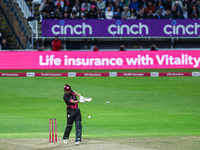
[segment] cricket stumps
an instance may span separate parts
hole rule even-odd
[[[57,142],[57,119],[55,118],[50,118],[49,121],[49,142]],[[55,139],[54,136],[54,132],[55,134]]]

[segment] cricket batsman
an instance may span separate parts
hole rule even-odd
[[[73,126],[73,122],[75,121],[76,132],[75,145],[79,145],[81,141],[82,128],[81,121],[82,121],[80,109],[78,108],[78,104],[79,102],[83,103],[85,102],[85,98],[76,92],[72,90],[71,91],[71,86],[69,84],[65,84],[64,87],[64,93],[65,91],[63,98],[67,106],[67,127],[66,125],[63,137],[63,141],[66,145],[68,142],[69,136]],[[77,100],[77,97],[79,97],[79,100]]]

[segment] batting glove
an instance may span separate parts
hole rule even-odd
[[[82,96],[81,95],[79,100],[82,104],[83,103],[85,102],[85,98]]]

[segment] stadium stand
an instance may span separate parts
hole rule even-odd
[[[12,36],[12,32],[10,30],[9,26],[6,21],[4,17],[3,16],[1,9],[0,12],[0,23],[1,21],[0,26],[0,30],[1,36],[0,43],[2,43],[2,40],[5,39],[6,39],[10,46],[10,48],[14,49],[18,49],[19,48],[17,44],[17,42],[13,35]]]
[[[103,10],[104,14],[109,6],[113,14],[117,12],[118,7],[120,9],[120,13],[124,13],[125,10],[127,18],[128,19],[134,19],[130,17],[130,13],[134,13],[134,14],[138,20],[142,16],[140,15],[144,15],[142,18],[146,19],[149,14],[149,10],[150,8],[153,12],[154,17],[155,15],[156,17],[158,13],[161,13],[161,18],[165,18],[166,12],[164,11],[170,10],[170,12],[173,16],[173,18],[177,18],[177,15],[181,15],[183,18],[180,19],[198,19],[200,16],[199,17],[200,4],[199,0],[189,0],[191,1],[185,0],[132,0],[128,1],[114,0],[97,0],[96,2],[93,0],[84,0],[86,1],[78,0],[74,1],[68,0],[49,0],[45,0],[40,4],[44,6],[49,5],[46,3],[50,3],[50,8],[53,8],[54,12],[55,13],[50,13],[54,19],[56,11],[56,8],[59,8],[61,12],[63,12],[65,7],[67,7],[69,15],[71,12],[72,14],[72,8],[76,9],[75,13],[77,14],[78,12],[77,18],[81,19],[81,12],[80,7],[85,9],[86,13],[90,14],[91,12],[90,8],[95,8],[95,9],[99,14],[99,10]],[[98,15],[97,19],[104,18],[106,19],[105,14],[103,17],[98,14]],[[90,18],[88,14],[86,18],[90,19]],[[124,19],[122,14],[121,19]],[[70,16],[68,19],[72,19]],[[113,19],[114,15],[111,16]],[[182,11],[185,10],[187,11]]]
[[[1,11],[5,19],[5,20],[9,27],[10,32],[17,42],[17,46],[15,47],[10,47],[13,49],[18,49],[16,48],[25,49],[27,46],[27,42],[28,40],[31,36],[32,30],[29,23],[26,18],[23,11],[19,6],[19,4],[14,1],[16,0],[12,0],[6,1],[8,0],[2,0],[1,2],[0,0],[1,7]],[[8,39],[8,44],[11,45],[10,41]]]

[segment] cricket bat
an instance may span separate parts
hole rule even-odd
[[[90,102],[92,99],[93,98],[84,98],[84,100]]]

